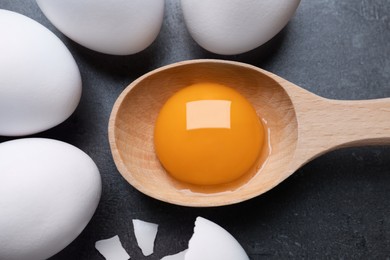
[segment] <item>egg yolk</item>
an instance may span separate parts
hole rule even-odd
[[[243,96],[233,89],[220,84],[208,83],[198,83],[182,89],[169,98],[160,111],[156,123],[154,133],[154,143],[157,156],[162,165],[171,176],[180,181],[197,185],[215,185],[227,183],[237,179],[249,171],[255,164],[258,159],[263,146],[265,133],[264,128],[252,105]]]

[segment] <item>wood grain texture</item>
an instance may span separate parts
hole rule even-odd
[[[341,148],[357,146],[382,145],[390,145],[390,98],[375,99],[369,100],[336,100],[328,99],[318,96],[303,89],[286,80],[266,71],[261,71],[276,80],[287,92],[291,98],[298,123],[298,132],[297,147],[295,154],[294,162],[291,167],[293,171],[309,161],[329,151]]]
[[[332,149],[353,145],[390,144],[390,99],[366,101],[337,101],[325,99],[317,96],[273,74],[250,65],[234,62],[215,60],[194,60],[173,64],[153,71],[139,78],[126,88],[115,103],[110,119],[109,128],[109,138],[113,157],[119,171],[128,182],[142,192],[157,199],[178,205],[195,206],[216,206],[237,203],[257,196],[273,188],[310,160]],[[259,116],[266,120],[269,133],[270,148],[268,157],[262,166],[255,169],[250,180],[240,180],[225,186],[211,187],[193,187],[180,183],[169,176],[160,164],[154,152],[153,139],[154,124],[161,107],[172,94],[184,87],[198,82],[214,82],[234,88],[253,104]]]

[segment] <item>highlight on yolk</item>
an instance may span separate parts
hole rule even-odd
[[[233,89],[219,84],[209,83],[198,83],[182,89],[169,98],[160,111],[155,125],[154,138],[155,150],[162,165],[171,176],[180,181],[197,185],[217,185],[232,182],[248,172],[254,166],[260,155],[264,143],[265,133],[264,128],[252,105],[243,96]]]

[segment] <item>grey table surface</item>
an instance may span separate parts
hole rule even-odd
[[[184,250],[192,234],[194,221],[197,216],[203,216],[226,228],[242,245],[251,259],[284,259],[288,258],[323,259],[335,258],[356,259],[390,259],[390,147],[366,147],[345,149],[331,152],[318,158],[304,166],[278,187],[261,196],[240,204],[215,208],[189,208],[167,204],[148,197],[137,191],[124,180],[115,167],[109,147],[107,129],[110,112],[116,99],[123,89],[136,78],[158,67],[180,61],[198,58],[209,58],[233,60],[249,63],[270,71],[306,89],[324,97],[338,99],[366,99],[390,97],[390,0],[303,0],[294,17],[285,29],[265,45],[245,54],[232,56],[220,56],[205,51],[192,40],[184,25],[179,0],[167,0],[163,27],[156,41],[144,51],[138,54],[122,57],[100,54],[89,50],[73,42],[60,33],[44,16],[33,0],[0,0],[0,8],[16,11],[36,20],[51,30],[62,39],[74,56],[79,66],[83,80],[83,94],[79,107],[67,121],[52,129],[34,136],[58,139],[77,146],[91,156],[100,169],[103,185],[103,191],[100,205],[90,223],[79,237],[64,250],[51,258],[55,260],[84,259],[104,259],[94,248],[95,241],[119,235],[125,248],[133,259],[156,259]],[[137,246],[131,221],[136,218],[159,224],[159,229],[155,244],[155,254],[145,258]],[[0,143],[13,138],[0,137]]]

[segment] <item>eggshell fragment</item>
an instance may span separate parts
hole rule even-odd
[[[148,256],[152,254],[153,254],[154,248],[154,243],[158,229],[158,225],[153,223],[146,222],[141,220],[134,219],[133,221],[134,231],[138,246],[140,247],[144,256]]]
[[[113,238],[98,241],[95,243],[95,247],[106,259],[107,260],[126,260],[130,259],[130,257],[127,252],[123,248],[118,236],[111,237]]]
[[[232,55],[249,51],[265,43],[273,37],[286,25],[293,15],[301,0],[181,0],[181,4],[186,25],[191,35],[198,44],[207,50],[219,54]]]
[[[185,260],[185,254],[186,254],[188,250],[185,250],[183,251],[173,255],[169,255],[162,258],[161,260]]]
[[[0,135],[9,136],[17,136],[31,134],[46,130],[61,123],[73,113],[79,102],[81,94],[81,79],[79,70],[71,54],[60,40],[51,32],[42,25],[27,17],[17,13],[5,10],[0,10],[0,128]]]
[[[185,260],[213,260],[217,259],[232,260],[249,260],[249,258],[242,247],[234,237],[224,229],[218,225],[208,220],[201,217],[198,217],[195,222],[194,233],[189,242],[189,246],[188,250],[185,255]]]
[[[59,252],[74,240],[82,231],[88,223],[95,211],[101,195],[101,181],[98,168],[89,156],[74,146],[55,140],[39,138],[29,138],[0,143],[0,259],[15,260],[39,260],[46,259]]]
[[[117,0],[113,1],[101,0],[37,0],[38,5],[49,20],[63,33],[76,42],[90,49],[107,54],[122,55],[134,54],[143,50],[153,42],[159,33],[162,24],[164,12],[164,0]]]

